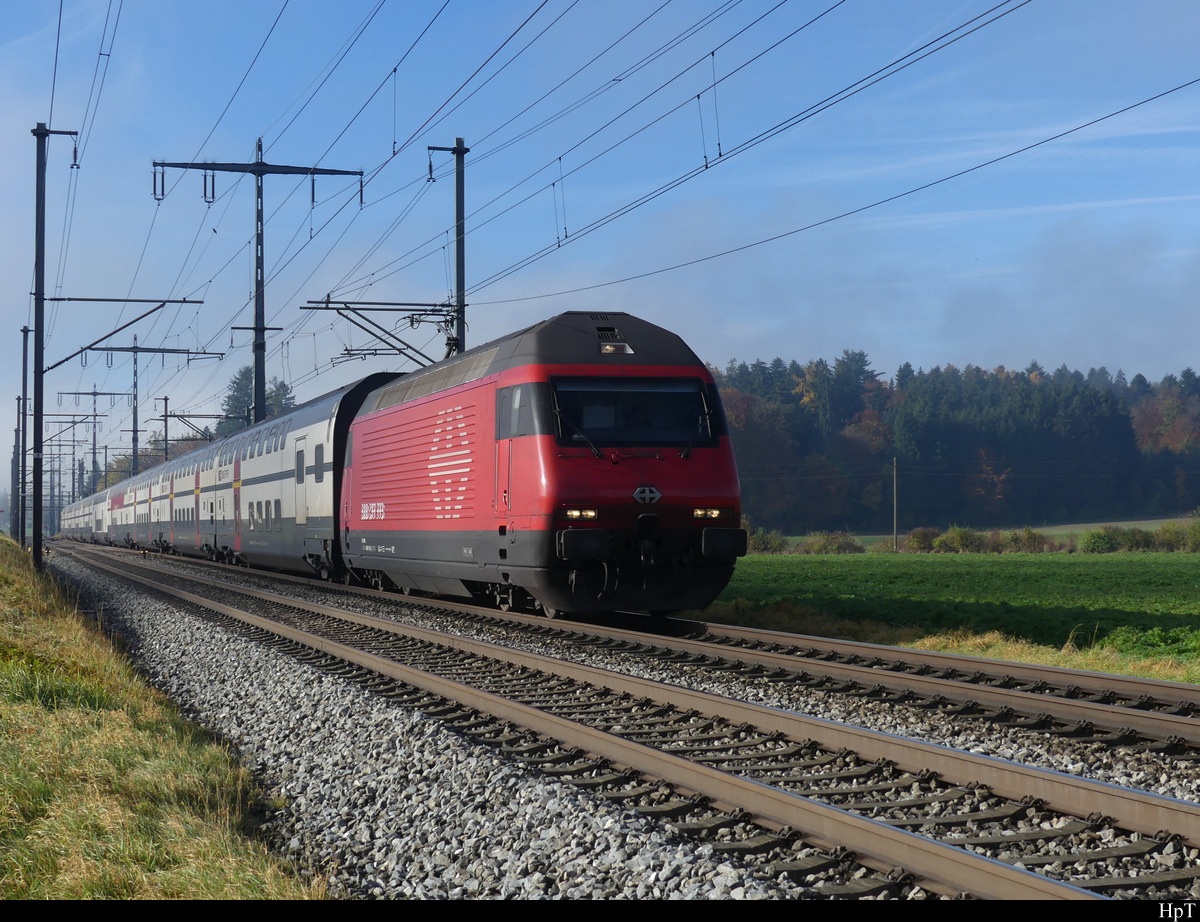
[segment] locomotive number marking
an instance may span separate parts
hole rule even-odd
[[[375,502],[373,503],[363,503],[361,506],[361,520],[380,520],[385,518],[385,503],[381,502]]]

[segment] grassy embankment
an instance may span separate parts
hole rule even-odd
[[[48,580],[35,577],[26,554],[4,537],[0,541],[0,896],[11,898],[303,898],[322,895],[291,877],[263,848],[245,835],[256,797],[252,779],[210,735],[182,720],[167,699],[146,687],[109,641],[86,623]]]
[[[1076,540],[1085,533],[1108,526],[1143,529],[1151,532],[1167,523],[1187,523],[1188,517],[1173,516],[1150,519],[1110,520],[1091,523],[1072,523],[1034,526],[1038,532],[1042,533],[1060,543]],[[891,547],[894,539],[892,534],[880,534],[876,535],[857,535],[856,537],[869,551],[879,545]],[[787,536],[788,546],[794,548],[803,544],[807,539],[807,535]],[[901,543],[905,540],[905,532],[897,536]],[[999,529],[1004,532],[1010,529]]]
[[[958,554],[752,555],[739,562],[733,581],[708,616],[768,628],[1158,678],[1200,683],[1200,557],[1185,553],[1121,553],[1100,555],[1064,554]]]

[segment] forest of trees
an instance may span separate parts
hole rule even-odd
[[[729,363],[718,375],[739,466],[745,511],[753,526],[797,534],[816,530],[891,531],[893,458],[898,472],[900,531],[926,525],[1011,526],[1177,514],[1200,506],[1200,378],[1190,368],[1152,384],[1139,374],[1128,380],[1101,367],[1085,374],[1062,367],[1050,373],[1034,362],[1022,371],[945,366],[925,371],[904,363],[891,381],[883,381],[863,352],[846,350],[836,361]]]
[[[1062,367],[1050,373],[1035,362],[1021,371],[945,366],[925,371],[904,363],[890,381],[872,368],[865,352],[846,350],[837,360],[730,362],[724,370],[716,370],[741,476],[744,509],[753,526],[797,535],[813,531],[890,532],[892,522],[893,458],[898,472],[899,530],[952,524],[984,528],[1173,515],[1200,507],[1200,377],[1189,368],[1155,383],[1098,368],[1083,373]],[[228,417],[214,429],[218,438],[242,428],[252,392],[252,369],[246,365],[230,381],[221,407]],[[289,385],[273,378],[267,391],[270,417],[295,406]],[[128,477],[131,459],[127,453],[111,456],[100,487]],[[163,460],[161,430],[143,441],[142,470]],[[76,493],[85,494],[90,488],[90,462],[77,462]],[[169,452],[173,457],[207,442],[172,438]]]

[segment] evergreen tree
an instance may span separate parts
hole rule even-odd
[[[239,369],[230,381],[221,405],[222,411],[228,418],[219,422],[215,430],[217,438],[224,438],[246,427],[252,418],[254,381],[253,366],[247,365]],[[266,418],[272,418],[295,407],[295,398],[290,385],[273,376],[269,382],[266,394],[267,402]]]

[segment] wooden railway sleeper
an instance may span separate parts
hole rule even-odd
[[[1142,694],[1135,699],[1130,701],[1126,706],[1132,709],[1139,710],[1151,711],[1157,708],[1158,703],[1155,699],[1148,695]]]
[[[814,888],[821,894],[836,898],[861,899],[871,896],[892,895],[904,885],[899,882],[895,882],[887,877],[880,877],[872,875],[867,875],[862,877],[854,878],[844,883],[828,885],[819,884]]]
[[[741,840],[713,843],[713,850],[718,853],[738,857],[745,857],[761,855],[776,849],[786,848],[799,838],[799,833],[791,830],[786,830],[779,833],[763,833]]]
[[[1094,726],[1090,721],[1084,720],[1078,720],[1072,724],[1052,728],[1048,731],[1052,736],[1068,737],[1073,739],[1091,737],[1096,736],[1096,730]]]
[[[1135,751],[1145,751],[1176,756],[1193,761],[1197,760],[1200,756],[1195,753],[1189,752],[1189,747],[1186,741],[1177,736],[1171,736],[1164,739],[1141,743],[1131,748]]]
[[[853,859],[844,848],[836,848],[828,852],[818,852],[798,858],[776,862],[769,867],[769,872],[772,877],[784,875],[793,880],[807,879],[825,872],[850,865]]]
[[[960,704],[952,705],[948,704],[944,709],[945,713],[950,716],[978,716],[983,714],[986,710],[977,702],[972,700],[968,700]]]
[[[836,798],[859,796],[875,793],[880,793],[908,788],[921,782],[917,775],[905,773],[895,778],[873,783],[840,787],[820,788],[819,793],[821,797],[832,801]],[[834,801],[840,806],[841,801]]]
[[[744,811],[736,811],[728,813],[715,813],[704,819],[681,823],[672,822],[667,825],[679,834],[701,837],[712,835],[718,832],[751,822],[750,816]]]
[[[842,802],[837,805],[843,808],[854,811],[881,808],[888,810],[903,810],[964,800],[971,792],[965,787],[953,787],[926,796],[881,802],[877,801]]]
[[[874,764],[862,764],[835,771],[816,773],[778,776],[771,779],[774,785],[813,785],[823,782],[862,779],[874,777],[882,772],[883,768]],[[837,789],[829,789],[818,787],[809,787],[797,792],[805,796],[822,796]],[[742,774],[750,774],[746,770]]]
[[[1134,842],[1083,851],[1074,851],[1067,855],[1055,854],[1028,856],[1007,860],[1006,863],[1014,864],[1018,862],[1024,867],[1037,867],[1058,863],[1076,865],[1119,858],[1143,857],[1163,850],[1167,842],[1147,837]]]
[[[1050,715],[1045,713],[1041,713],[1035,716],[1011,721],[1009,725],[1017,729],[1023,729],[1045,731],[1050,729],[1054,724],[1054,718]]]
[[[992,822],[1007,821],[1025,812],[1030,808],[1011,802],[1003,806],[987,810],[957,814],[949,814],[934,816],[920,816],[908,818],[893,818],[879,817],[880,821],[897,828],[942,828]]]
[[[694,812],[707,809],[708,799],[703,797],[672,799],[653,804],[639,805],[635,807],[636,812],[648,818],[671,821],[684,817]]]
[[[1010,847],[1017,843],[1043,840],[1052,841],[1069,838],[1095,829],[1095,824],[1082,820],[1073,818],[1061,826],[1050,828],[1038,828],[964,837],[953,836],[947,837],[945,841],[957,845],[981,847]]]
[[[1088,890],[1099,891],[1123,889],[1144,889],[1148,887],[1158,886],[1181,885],[1185,882],[1200,877],[1200,866],[1181,869],[1168,870],[1126,877],[1118,877],[1098,878],[1080,882],[1071,882],[1076,886]]]

